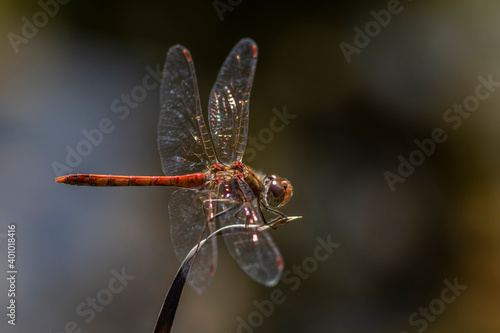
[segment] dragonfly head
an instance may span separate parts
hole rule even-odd
[[[262,193],[262,199],[265,205],[275,208],[283,206],[291,197],[293,193],[292,185],[289,181],[277,175],[272,174],[265,177],[264,182],[264,190]]]

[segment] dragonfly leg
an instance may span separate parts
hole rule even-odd
[[[266,210],[279,216],[278,218],[282,219],[286,219],[287,217],[288,216],[283,213],[277,210],[272,208],[265,205],[264,204],[264,208],[266,208]]]
[[[281,212],[266,205],[263,205],[266,210],[278,216],[276,217],[270,221],[267,221],[263,215],[264,220],[267,225],[276,231],[277,227],[276,226],[284,223],[288,223],[289,219],[289,217]]]

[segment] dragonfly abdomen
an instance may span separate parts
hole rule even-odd
[[[203,186],[206,180],[206,175],[203,173],[197,173],[179,176],[131,176],[109,175],[83,174],[74,174],[63,176],[56,178],[56,182],[65,184],[81,186],[172,186],[193,188]]]

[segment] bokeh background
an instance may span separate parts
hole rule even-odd
[[[305,218],[271,232],[285,259],[286,270],[312,259],[320,237],[341,245],[307,275],[293,291],[285,281],[270,289],[248,279],[220,244],[219,268],[213,282],[201,297],[187,287],[179,307],[173,332],[238,332],[239,318],[259,324],[239,332],[500,332],[500,155],[500,91],[495,91],[455,130],[442,119],[446,110],[475,93],[479,75],[500,82],[500,1],[400,1],[399,12],[347,61],[339,45],[343,42],[353,45],[357,26],[361,29],[375,17],[370,13],[388,9],[388,1],[323,2],[287,1],[171,1],[75,1],[59,4],[57,12],[45,22],[38,2],[0,1],[0,256],[1,332],[79,332],[69,323],[74,321],[81,332],[152,332],[161,304],[178,266],[170,239],[167,206],[172,188],[79,188],[55,184],[54,162],[65,163],[67,145],[74,149],[85,138],[81,131],[95,129],[104,117],[116,127],[73,168],[73,173],[100,173],[162,175],[156,144],[156,130],[159,107],[159,89],[150,90],[123,121],[112,110],[112,102],[141,84],[150,67],[162,66],[169,47],[180,42],[190,50],[195,63],[203,108],[208,104],[208,94],[225,57],[239,39],[251,36],[259,45],[259,60],[251,98],[250,135],[255,136],[270,123],[275,108],[296,116],[251,162],[252,167],[289,178],[294,186],[294,196],[283,212]],[[400,155],[407,158],[417,147],[413,141],[428,139],[435,128],[442,128],[448,138],[392,192],[383,173],[397,173]],[[7,325],[6,235],[8,223],[17,225],[18,272],[17,326]],[[88,322],[75,310],[107,287],[115,269],[135,278]],[[286,299],[259,323],[254,301],[268,300],[274,289],[282,290]],[[439,308],[445,280],[467,286],[451,303]],[[11,33],[22,36],[23,25],[35,16],[42,27],[14,48]],[[431,304],[438,313],[423,320],[418,310]],[[417,311],[418,324],[408,319]]]

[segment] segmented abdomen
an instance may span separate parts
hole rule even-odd
[[[72,185],[83,186],[172,186],[192,188],[203,186],[206,180],[206,175],[203,173],[197,173],[179,176],[130,176],[108,175],[84,174],[74,174],[63,176],[56,178],[56,182]]]

